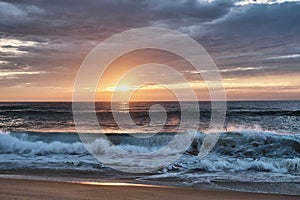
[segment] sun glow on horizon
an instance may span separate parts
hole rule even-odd
[[[129,86],[125,85],[120,85],[122,86],[117,86],[113,88],[113,91],[117,91],[126,92],[130,90],[131,90],[133,89]]]

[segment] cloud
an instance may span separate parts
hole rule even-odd
[[[273,60],[276,59],[274,60],[281,59],[287,59],[296,58],[300,58],[300,54],[293,54],[289,55],[282,55],[271,57],[264,58],[267,60]]]
[[[24,17],[27,17],[32,14],[39,14],[43,13],[43,10],[33,5],[23,6],[21,7],[17,5],[12,4],[8,2],[0,2],[0,8],[2,20],[4,19],[2,18],[6,19],[10,18],[11,21],[13,17],[14,21],[15,20],[17,19],[15,18],[24,19]]]
[[[32,47],[38,44],[38,43],[31,41],[24,41],[13,38],[0,38],[0,54],[2,57],[13,56],[19,56],[27,52],[26,47]]]
[[[33,71],[29,72],[31,71],[1,71],[0,74],[0,80],[3,77],[18,78],[15,76],[24,75],[31,75],[36,74],[40,74],[43,72]]]
[[[270,5],[275,4],[279,4],[289,2],[300,2],[299,0],[241,0],[243,1],[239,1],[235,4],[238,5],[242,5],[257,4],[268,4]]]
[[[5,0],[0,2],[0,72],[46,72],[39,74],[13,74],[18,79],[1,81],[1,87],[17,84],[21,85],[29,82],[46,86],[54,86],[71,87],[75,77],[76,71],[87,54],[101,41],[113,34],[132,28],[148,26],[157,26],[169,28],[187,33],[202,44],[214,59],[224,78],[257,76],[270,74],[285,75],[299,73],[300,37],[300,26],[299,22],[300,16],[300,5],[298,1],[284,0],[228,1],[216,0],[212,1],[206,0],[142,0],[138,1],[124,0],[104,0],[100,1],[94,0],[67,0],[63,1],[57,0],[48,1],[30,0],[26,1],[16,0]],[[186,71],[187,75],[193,76],[192,72]]]
[[[22,23],[29,23],[32,19],[32,17],[38,15],[43,14],[43,10],[33,5],[29,5],[23,6],[16,5],[9,2],[0,2],[0,27],[1,25],[4,29],[7,28],[14,28],[18,25],[22,25]]]
[[[12,34],[41,35],[58,36],[67,36],[78,37],[88,39],[101,39],[119,31],[125,30],[130,28],[157,25],[164,26],[173,24],[175,29],[179,29],[183,26],[188,26],[195,24],[212,21],[222,17],[228,13],[233,5],[233,1],[214,1],[209,3],[209,1],[187,0],[142,0],[138,1],[122,0],[104,0],[100,1],[94,0],[87,0],[83,2],[79,0],[67,0],[63,1],[54,0],[50,2],[46,1],[14,1],[1,2],[5,5],[2,9],[11,8],[11,12],[5,14],[15,13],[11,15],[26,15],[25,19],[31,19],[21,24],[19,18],[0,18],[0,31]]]
[[[300,25],[298,21],[300,18],[300,3],[292,2],[294,3],[270,4],[255,4],[235,7],[228,15],[220,20],[205,26],[207,29],[207,35],[199,39],[213,57],[220,69],[229,69],[233,66],[241,68],[254,67],[263,67],[259,70],[246,71],[242,72],[234,71],[226,73],[226,76],[256,76],[258,72],[265,74],[285,74],[298,73],[299,65],[297,60],[300,50]]]

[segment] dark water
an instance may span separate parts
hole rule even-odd
[[[197,156],[205,134],[210,132],[208,125],[211,115],[209,102],[199,102],[200,110],[199,129],[190,131],[188,123],[184,128],[189,132],[196,132],[195,138],[191,146],[179,159],[168,165],[151,173],[139,175],[139,180],[170,182],[175,182],[182,185],[201,186],[207,184],[217,188],[224,188],[251,191],[291,194],[300,194],[300,101],[262,101],[256,102],[228,102],[227,115],[224,128],[215,147],[206,157],[202,158]],[[117,179],[121,174],[97,161],[86,149],[77,134],[74,126],[71,103],[0,103],[0,172],[19,171],[51,170],[78,171],[78,173],[95,173],[106,174],[111,173]],[[109,103],[96,103],[97,116],[101,127],[90,127],[90,136],[94,137],[95,133],[106,134],[113,143],[127,151],[144,152],[152,151],[165,145],[171,140],[178,129],[180,122],[182,109],[188,112],[195,112],[187,101],[184,108],[175,102],[160,102],[167,112],[167,120],[161,122],[162,128],[161,133],[153,137],[143,139],[134,137],[126,133],[148,134],[143,128],[151,122],[148,111],[152,103],[145,103],[117,104],[118,112],[121,116],[129,113],[137,126],[120,129],[114,119]],[[96,148],[98,153],[102,151],[114,151],[102,142],[95,140],[88,145]],[[263,183],[268,183],[269,187],[262,186]],[[82,113],[88,112],[83,106]],[[150,126],[147,130],[151,130],[156,128]],[[241,187],[242,183],[248,187]],[[142,161],[136,164],[143,165]],[[274,186],[280,184],[280,188]],[[88,122],[84,126],[89,126]]]

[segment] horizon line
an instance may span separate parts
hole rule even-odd
[[[87,102],[104,103],[114,102],[116,103],[129,102],[127,101],[71,101],[63,100],[59,101],[51,100],[43,100],[39,101],[35,100],[17,101],[1,101],[0,99],[0,103],[70,103],[74,102],[79,103],[89,103]],[[229,99],[231,100],[226,100],[226,102],[237,102],[258,101],[256,102],[265,101],[300,101],[300,99],[241,99],[243,100],[235,99]],[[178,102],[178,101],[174,100],[154,100],[156,101],[150,100],[141,101],[137,100],[139,101],[128,101],[131,102],[172,102]],[[198,102],[213,102],[210,100],[198,100]],[[194,102],[196,101],[187,100],[184,100],[179,102]],[[223,102],[221,101],[213,101],[216,102]]]

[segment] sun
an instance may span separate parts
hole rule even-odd
[[[114,92],[115,91],[125,92],[130,90],[132,89],[128,86],[126,85],[120,85],[122,86],[117,86],[114,88]]]
[[[103,88],[105,89],[101,89],[98,91],[103,92],[108,92],[112,93],[117,92],[126,92],[131,91],[136,89],[136,87],[135,86],[123,85],[124,84],[120,85],[114,86]]]

